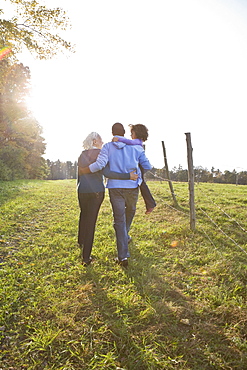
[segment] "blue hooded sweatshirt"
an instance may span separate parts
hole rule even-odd
[[[141,184],[142,180],[141,172],[139,166],[140,164],[145,171],[152,169],[151,165],[145,154],[143,147],[139,145],[127,145],[121,142],[109,142],[104,145],[100,153],[97,158],[96,162],[92,163],[89,167],[90,171],[93,173],[98,171],[105,167],[108,164],[111,172],[112,171],[123,173],[130,172],[135,170],[139,176],[136,181],[130,180],[108,179],[106,187],[109,188],[136,188]]]

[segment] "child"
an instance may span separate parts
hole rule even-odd
[[[131,129],[131,136],[132,140],[126,138],[122,136],[115,136],[112,141],[119,141],[124,143],[128,145],[139,145],[143,146],[143,142],[147,141],[148,135],[148,130],[145,125],[139,124],[135,124],[137,125],[130,125]],[[144,180],[144,172],[141,166],[140,167],[141,171],[143,180],[140,186],[140,190],[146,206],[146,210],[145,214],[150,214],[156,206],[156,203],[145,181]]]

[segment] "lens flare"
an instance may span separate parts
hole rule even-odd
[[[5,56],[11,52],[11,49],[7,47],[5,47],[1,49],[0,52],[0,60],[4,58]]]

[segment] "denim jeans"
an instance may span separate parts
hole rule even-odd
[[[132,221],[134,217],[136,209],[136,205],[138,198],[138,194],[139,188],[130,189],[124,188],[113,188],[109,189],[109,193],[111,205],[112,205],[114,221],[114,227],[116,235],[118,255],[118,258],[120,261],[130,256],[128,248],[128,243],[129,235],[128,235]]]

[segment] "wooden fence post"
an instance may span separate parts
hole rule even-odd
[[[179,206],[178,205],[175,194],[173,189],[172,180],[171,182],[169,172],[167,159],[166,155],[166,151],[164,143],[164,141],[162,141],[163,152],[165,165],[166,173],[166,177],[168,181],[170,189],[174,203],[175,206]]]
[[[189,194],[190,214],[190,226],[192,230],[195,230],[195,225],[196,219],[195,212],[194,193],[194,176],[193,159],[192,152],[193,150],[191,142],[191,134],[189,133],[185,133],[186,137],[187,147],[188,170],[188,176]]]

